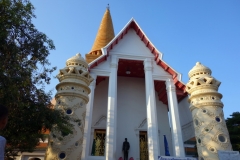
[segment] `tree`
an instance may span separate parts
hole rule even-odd
[[[226,124],[229,132],[231,143],[234,151],[240,151],[240,112],[233,112],[231,116],[231,118],[227,118],[226,120]]]
[[[9,109],[9,119],[7,127],[0,134],[4,136],[7,140],[6,155],[9,157],[14,155],[18,152],[33,151],[36,146],[39,142],[39,138],[43,137],[42,131],[51,130],[54,126],[56,130],[60,131],[65,135],[71,133],[72,126],[71,123],[71,119],[62,111],[52,109],[53,106],[50,101],[51,99],[51,93],[45,93],[44,89],[45,83],[50,84],[50,76],[53,71],[56,70],[56,67],[48,68],[50,65],[47,58],[50,50],[55,49],[55,47],[52,40],[48,38],[45,34],[37,30],[32,23],[32,18],[35,18],[33,5],[27,0],[0,0],[0,103],[8,107]]]

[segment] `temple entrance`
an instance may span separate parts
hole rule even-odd
[[[91,155],[94,156],[104,156],[105,150],[105,146],[106,130],[104,129],[96,129],[94,132],[94,138],[92,147],[92,151]]]
[[[140,160],[147,160],[149,159],[148,152],[148,144],[147,131],[140,131],[139,133],[139,137],[140,151]]]

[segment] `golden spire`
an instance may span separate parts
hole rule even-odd
[[[96,59],[97,58],[102,55],[101,48],[107,45],[114,37],[115,36],[114,33],[113,25],[110,13],[109,6],[108,6],[105,12],[103,17],[95,40],[91,50],[87,55],[86,53],[86,61],[89,63]]]

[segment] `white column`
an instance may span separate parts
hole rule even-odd
[[[144,61],[145,79],[146,97],[147,116],[147,124],[148,130],[147,128],[148,134],[148,145],[149,159],[152,160],[158,159],[159,154],[158,135],[158,131],[157,112],[156,107],[155,94],[154,83],[152,75],[152,60],[150,59],[145,59]]]
[[[90,155],[91,150],[90,152],[91,145],[90,142],[91,142],[90,137],[91,139],[91,132],[92,118],[92,114],[94,98],[94,94],[96,83],[96,75],[91,74],[92,78],[94,79],[89,86],[91,93],[89,95],[89,101],[87,105],[86,106],[86,115],[85,119],[84,136],[82,148],[82,160],[87,160],[89,155]]]
[[[177,97],[176,94],[176,89],[172,79],[168,79],[166,82],[166,87],[168,99],[168,105],[170,113],[171,130],[172,138],[173,151],[174,156],[179,157],[185,157],[184,144],[183,146],[182,132],[181,127],[179,114]]]
[[[106,134],[106,151],[105,149],[106,156],[106,160],[112,160],[116,159],[116,118],[117,100],[117,73],[118,63],[118,59],[116,56],[112,55],[111,57],[110,68],[109,85],[108,92],[108,99],[107,118],[107,124],[106,129],[107,127]]]

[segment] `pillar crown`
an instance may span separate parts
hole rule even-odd
[[[165,81],[166,86],[166,90],[169,91],[169,90],[176,91],[176,88],[173,81],[174,80],[168,79]]]
[[[77,53],[76,55],[70,58],[66,61],[66,66],[71,66],[80,67],[84,67],[86,70],[88,68],[88,64],[87,63],[84,59],[83,56],[82,58],[80,53]]]
[[[147,71],[152,71],[153,67],[152,64],[152,60],[149,58],[148,58],[144,60],[144,70]]]
[[[66,67],[60,70],[59,74],[57,76],[60,82],[65,80],[69,82],[71,81],[67,80],[66,79],[78,79],[82,81],[85,81],[88,86],[93,80],[93,79],[90,75],[88,71],[88,65],[86,61],[82,58],[80,53],[77,53],[76,55],[70,58],[66,61]],[[72,80],[74,81],[76,80]]]
[[[197,62],[195,66],[190,70],[188,74],[189,78],[194,77],[198,77],[200,75],[204,74],[211,75],[212,72],[211,71],[209,68],[203,65],[199,62]]]
[[[186,91],[191,94],[197,90],[202,89],[209,89],[213,91],[213,92],[217,92],[218,90],[219,85],[220,87],[221,82],[216,79],[215,78],[211,76],[212,71],[207,67],[203,65],[199,62],[197,62],[195,66],[190,70],[189,75],[190,80],[189,81],[186,85]]]
[[[117,56],[113,55],[111,57],[110,64],[110,68],[118,68],[118,64],[119,58]]]

